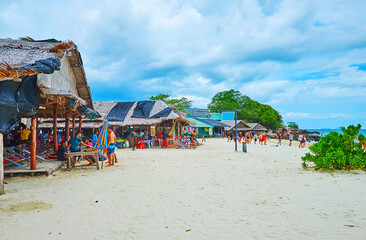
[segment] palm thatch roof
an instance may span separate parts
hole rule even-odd
[[[56,41],[26,41],[6,39],[0,39],[0,81],[10,80],[21,81],[20,77],[28,75],[37,75],[38,85],[43,94],[41,96],[40,107],[37,112],[38,116],[45,118],[53,116],[52,103],[58,103],[58,108],[57,117],[64,117],[66,112],[70,110],[65,107],[66,103],[74,99],[77,103],[72,110],[74,114],[78,114],[76,107],[81,105],[85,105],[89,108],[93,109],[92,99],[90,89],[88,85],[80,53],[77,49],[77,46],[71,41],[64,42]],[[44,68],[50,67],[47,64],[52,61],[57,65],[61,67],[55,69],[55,66],[51,67],[51,72],[47,72],[48,76],[44,76],[44,72],[39,70],[39,62],[42,62]],[[57,84],[53,79],[62,79],[66,84]]]
[[[57,51],[53,50],[54,46],[60,43],[50,42],[32,42],[16,40],[12,40],[0,39],[0,59],[2,63],[5,62],[11,66],[18,68],[26,65],[33,64],[37,60],[51,58],[58,59],[59,55]]]
[[[176,109],[172,109],[168,116],[155,118],[150,118],[158,113],[169,107],[163,101],[156,101],[150,113],[148,118],[136,118],[132,116],[135,109],[137,105],[138,101],[134,101],[131,107],[128,111],[123,121],[124,122],[116,121],[109,121],[109,125],[117,127],[130,126],[139,126],[159,124],[169,120],[178,119],[182,123],[187,125],[191,124],[188,120],[184,115],[184,114]],[[102,126],[104,121],[107,117],[109,113],[118,102],[94,102],[93,104],[96,111],[100,113],[101,117],[96,119],[90,120],[84,120],[82,124],[82,128],[98,128]],[[38,124],[40,128],[52,128],[52,119],[47,119]],[[59,119],[58,123],[58,127],[64,128],[65,124],[63,119]]]
[[[247,123],[251,128],[253,131],[267,131],[269,130],[262,125],[258,123]]]

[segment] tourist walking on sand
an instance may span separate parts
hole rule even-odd
[[[111,128],[108,128],[108,136],[107,151],[107,156],[109,164],[105,167],[109,167],[113,165],[114,165],[115,162],[117,162],[117,160],[114,150],[115,152],[115,144],[117,139],[115,134],[114,133]]]
[[[278,137],[277,135],[278,139],[278,141],[276,145],[278,148],[278,145],[281,145],[282,138],[281,133],[278,133]]]
[[[293,136],[290,132],[289,137],[289,146],[292,146]]]
[[[301,135],[299,148],[304,148],[305,146],[306,140],[305,135]]]
[[[298,139],[299,141],[299,148],[301,148],[301,144],[302,136],[304,135],[300,134]]]
[[[257,133],[255,133],[253,139],[254,137],[254,143],[255,145],[258,139],[258,137]]]
[[[249,144],[251,140],[251,132],[248,131],[245,136],[246,140],[246,143]]]

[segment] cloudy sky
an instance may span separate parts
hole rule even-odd
[[[56,1],[26,0],[0,1],[0,37],[18,38],[22,36],[29,36],[35,39],[55,38],[62,40],[72,39],[78,46],[81,53],[94,101],[109,100],[141,100],[158,93],[171,93],[173,97],[187,97],[194,100],[194,106],[205,108],[215,93],[226,90],[235,89],[262,103],[270,104],[283,115],[284,122],[295,121],[303,128],[334,128],[345,125],[361,123],[366,129],[366,0],[316,0],[312,1],[268,0],[189,0],[147,0],[143,1],[129,0],[73,0]]]

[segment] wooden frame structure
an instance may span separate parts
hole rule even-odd
[[[73,42],[49,42],[45,41],[41,42],[33,42],[14,40],[8,40],[0,39],[0,58],[2,62],[0,65],[0,81],[10,80],[17,81],[22,81],[20,77],[27,75],[37,75],[37,83],[41,93],[41,97],[36,115],[31,118],[30,170],[37,169],[36,155],[37,139],[37,126],[38,118],[52,118],[53,122],[53,150],[57,152],[57,118],[65,118],[66,139],[69,139],[69,128],[70,114],[73,119],[73,136],[75,133],[75,117],[80,119],[79,129],[81,129],[82,116],[78,112],[78,106],[86,106],[93,109],[91,94],[87,81],[80,53]],[[60,62],[60,67],[55,69],[52,73],[42,73],[37,69],[32,68],[38,60],[44,60],[47,59],[53,59]],[[0,194],[4,193],[3,181],[4,177],[3,152],[3,134],[0,134]],[[19,68],[25,66],[32,66],[25,71]]]

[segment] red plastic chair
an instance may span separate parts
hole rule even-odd
[[[145,148],[145,144],[144,140],[139,140],[137,144],[138,148],[140,149],[144,149]]]

